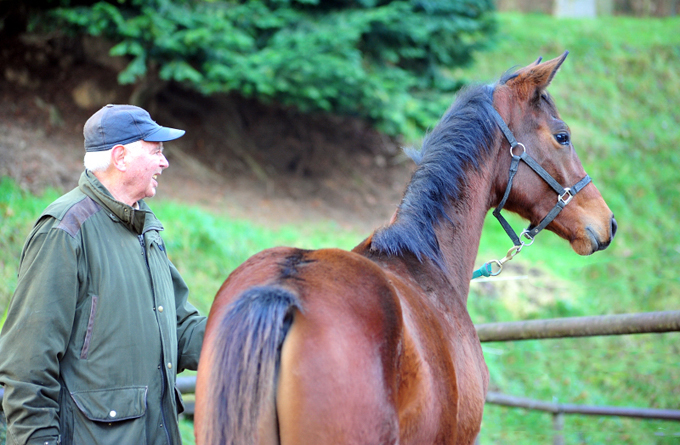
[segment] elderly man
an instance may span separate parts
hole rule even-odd
[[[22,250],[18,284],[0,338],[0,381],[5,387],[3,406],[8,421],[7,444],[122,444],[179,444],[178,414],[183,410],[181,398],[175,386],[176,373],[197,367],[206,321],[187,300],[189,289],[168,257],[161,234],[163,227],[143,200],[155,195],[159,176],[169,164],[163,153],[163,143],[181,137],[185,131],[158,125],[143,108],[128,105],[106,105],[85,123],[85,169],[76,188],[56,200],[40,215]]]

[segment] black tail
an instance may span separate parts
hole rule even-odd
[[[212,390],[209,395],[207,412],[211,415],[205,419],[201,443],[215,445],[243,445],[257,442],[258,426],[263,415],[274,409],[275,391],[282,344],[293,320],[295,309],[300,310],[299,299],[291,292],[278,286],[252,287],[232,303],[220,323],[218,337],[214,347],[215,358],[210,378]]]

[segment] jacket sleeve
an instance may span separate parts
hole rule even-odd
[[[0,337],[0,381],[5,387],[3,405],[7,421],[7,444],[46,443],[55,443],[59,433],[59,364],[68,344],[73,323],[78,292],[78,255],[75,240],[65,232],[52,227],[54,219],[44,218],[36,226],[29,236],[22,254],[17,287],[9,306],[7,316]]]
[[[178,357],[179,373],[186,369],[192,370],[196,370],[198,366],[198,362],[203,341],[207,318],[199,314],[198,310],[191,305],[188,301],[189,290],[185,282],[174,265],[169,261],[173,284],[175,300],[177,319]]]

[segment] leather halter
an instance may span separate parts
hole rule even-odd
[[[536,235],[554,220],[575,195],[591,182],[591,178],[587,175],[571,187],[564,188],[542,167],[528,154],[524,145],[518,142],[498,112],[492,107],[492,115],[511,146],[510,151],[512,158],[509,174],[509,178],[503,198],[493,213],[503,227],[515,246],[519,246],[531,244]],[[535,228],[530,226],[518,236],[505,218],[501,215],[501,211],[507,201],[512,187],[513,179],[517,171],[520,161],[523,161],[557,192],[557,203]],[[522,149],[522,154],[516,156],[514,152],[519,145]],[[520,240],[520,236],[524,236],[530,241],[526,244]]]
[[[489,261],[473,273],[472,279],[499,275],[504,263],[510,260],[520,252],[523,247],[532,244],[536,235],[552,222],[577,193],[591,182],[591,178],[587,175],[571,187],[564,188],[542,167],[527,152],[525,146],[517,141],[509,128],[495,108],[490,107],[491,114],[507,140],[510,144],[510,153],[512,157],[508,181],[504,195],[499,204],[492,213],[498,220],[514,244],[503,259]],[[530,226],[522,231],[519,236],[501,214],[503,208],[509,196],[512,186],[514,177],[518,169],[520,161],[523,161],[557,192],[557,203],[549,213],[534,227]],[[522,155],[516,155],[514,149],[519,146],[522,150]],[[491,269],[494,264],[499,268],[496,272]],[[520,237],[525,237],[527,241],[522,241]]]

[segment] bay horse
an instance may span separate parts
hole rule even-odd
[[[504,74],[497,83],[463,90],[413,157],[417,165],[392,221],[375,231],[350,252],[337,249],[306,250],[284,247],[272,248],[255,255],[231,273],[218,292],[210,312],[197,377],[195,423],[196,444],[473,444],[479,432],[489,377],[478,336],[465,306],[485,216],[490,209],[501,206],[529,220],[528,239],[541,225],[569,241],[574,251],[584,256],[607,247],[615,235],[616,219],[585,172],[571,142],[569,128],[561,119],[547,88],[567,54],[541,64],[541,59],[514,72]]]

